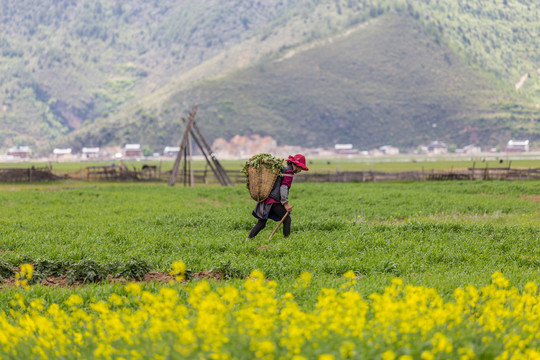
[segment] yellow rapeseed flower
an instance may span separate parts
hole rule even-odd
[[[186,279],[186,266],[184,262],[180,261],[176,261],[172,263],[170,272],[168,273],[172,276],[174,276],[176,281],[181,281]]]
[[[333,360],[336,358],[333,355],[329,354],[323,354],[319,355],[317,359],[320,360]]]
[[[140,284],[132,282],[125,286],[126,293],[127,292],[136,296],[140,295],[142,290]]]
[[[33,265],[29,264],[22,264],[20,274],[21,272],[21,277],[24,277],[29,280],[32,279],[34,270]]]
[[[257,270],[255,270],[250,274],[250,278],[253,280],[263,281],[265,279],[264,275],[261,271]]]
[[[525,292],[529,294],[536,294],[538,291],[538,287],[536,283],[532,282],[529,282],[525,285],[524,290]]]
[[[40,310],[40,311],[44,309],[44,302],[46,302],[42,299],[35,299],[31,301],[29,305],[30,305],[30,308],[38,310]]]
[[[300,288],[305,289],[309,286],[312,280],[312,276],[310,272],[304,271],[303,271],[300,276],[296,279],[295,286],[296,288]]]
[[[500,271],[496,271],[492,276],[492,280],[493,284],[494,284],[500,288],[505,288],[509,286],[509,282],[503,275]]]
[[[340,349],[340,353],[342,358],[345,359],[349,359],[354,357],[355,355],[355,350],[354,352],[355,346],[351,341],[345,341],[341,344]]]
[[[123,300],[122,297],[117,294],[111,294],[108,299],[108,301],[112,304],[117,306],[121,306],[123,304]]]
[[[413,360],[413,357],[409,355],[402,355],[397,359],[400,360]]]
[[[383,360],[395,360],[397,356],[392,350],[388,350],[384,352],[383,352],[381,357],[382,359]]]
[[[459,360],[471,360],[475,358],[475,354],[473,350],[471,348],[467,347],[462,347],[458,349],[458,354],[460,355]]]
[[[65,304],[69,306],[73,306],[80,305],[84,303],[84,301],[82,297],[76,294],[72,294],[65,302]]]

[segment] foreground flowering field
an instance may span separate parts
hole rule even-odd
[[[522,291],[510,286],[509,281],[499,272],[493,273],[491,284],[480,288],[470,286],[455,289],[453,297],[445,301],[434,289],[420,286],[404,285],[401,279],[395,277],[382,293],[374,293],[365,297],[355,290],[356,275],[351,271],[344,274],[338,287],[321,289],[314,307],[304,308],[295,298],[309,289],[312,275],[304,271],[297,280],[292,290],[280,296],[276,292],[277,283],[269,280],[259,271],[253,271],[248,279],[236,286],[219,282],[213,289],[207,281],[163,285],[150,292],[138,283],[130,283],[104,300],[85,300],[75,292],[62,303],[50,302],[42,298],[27,299],[29,288],[24,281],[33,275],[31,266],[23,266],[19,275],[21,280],[12,292],[9,311],[0,312],[0,359],[54,358],[145,359],[207,358],[212,359],[324,359],[377,358],[386,360],[397,359],[540,359],[540,311],[538,287],[534,282],[527,283]],[[183,263],[175,263],[172,267],[177,280],[182,280]]]

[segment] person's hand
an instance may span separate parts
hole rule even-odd
[[[292,209],[293,207],[287,203],[285,204],[284,205],[284,206],[287,212],[292,212]]]

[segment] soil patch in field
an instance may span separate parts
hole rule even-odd
[[[61,276],[57,277],[52,276],[48,277],[44,280],[43,280],[41,284],[46,286],[59,287],[76,287],[82,285],[82,283],[80,284],[75,283],[71,284],[69,284],[68,279],[66,275]]]
[[[151,271],[144,275],[142,282],[156,282],[169,283],[170,281],[174,281],[175,278],[168,273],[166,272]]]
[[[206,279],[222,280],[225,278],[224,274],[220,273],[221,272],[216,272],[209,270],[204,270],[204,271],[192,274],[194,278],[201,279],[199,280]]]
[[[528,200],[533,202],[536,203],[540,202],[540,195],[523,195],[521,198],[525,200]]]
[[[115,283],[126,284],[129,282],[139,282],[146,283],[155,282],[167,284],[175,280],[175,277],[170,275],[168,272],[152,271],[145,274],[141,280],[133,279],[128,279],[120,277],[114,277],[109,274],[106,280],[99,284],[110,283]],[[43,280],[40,284],[44,286],[67,288],[73,288],[91,284],[80,281],[70,284],[67,275],[62,276],[50,276]],[[191,274],[193,279],[201,280],[205,279],[218,280],[223,280],[226,278],[223,273],[210,270],[206,270]],[[15,276],[1,280],[0,285],[0,289],[14,287],[16,282]],[[13,269],[18,272],[21,269],[17,267]]]

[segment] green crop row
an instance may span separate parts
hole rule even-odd
[[[68,284],[80,283],[84,284],[100,282],[106,280],[108,275],[124,278],[128,280],[142,280],[143,276],[149,272],[151,268],[146,261],[139,259],[132,259],[124,262],[116,261],[111,263],[101,264],[91,259],[82,260],[76,262],[68,260],[57,260],[39,259],[35,260],[29,259],[26,255],[21,257],[12,259],[10,262],[4,261],[0,261],[0,283],[4,280],[14,276],[18,277],[20,276],[14,268],[14,266],[32,266],[32,276],[27,277],[28,284],[35,284],[42,283],[47,277],[60,277],[65,275],[68,280]]]

